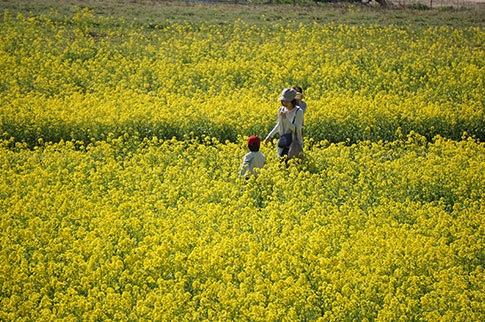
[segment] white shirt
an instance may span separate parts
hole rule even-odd
[[[244,156],[243,160],[239,174],[239,177],[244,174],[244,175],[253,174],[253,170],[263,168],[263,167],[265,163],[265,157],[261,152],[257,151],[258,152],[252,152],[252,151],[244,155]]]
[[[303,148],[302,130],[303,124],[303,110],[297,106],[290,111],[288,111],[285,106],[280,106],[278,113],[278,118],[276,126],[273,129],[268,135],[267,138],[272,138],[277,131],[280,136],[286,133],[292,132],[297,135],[297,139]],[[280,157],[284,149],[277,147],[277,153]],[[280,114],[283,111],[286,112],[286,117],[284,120]]]

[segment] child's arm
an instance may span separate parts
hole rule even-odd
[[[243,158],[243,159],[239,173],[238,177],[240,178],[243,174],[245,174],[249,166],[249,154],[246,154]]]

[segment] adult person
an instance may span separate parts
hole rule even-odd
[[[292,137],[297,139],[303,148],[302,130],[303,122],[303,112],[297,104],[296,99],[297,91],[293,88],[284,88],[281,93],[279,100],[282,106],[279,108],[277,121],[276,125],[267,136],[264,141],[266,145],[273,137],[277,132],[281,138],[284,134],[293,133]],[[278,157],[282,157],[288,155],[289,147],[282,147],[277,144],[277,153]]]

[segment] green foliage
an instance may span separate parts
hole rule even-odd
[[[432,9],[427,5],[422,3],[415,3],[407,5],[406,4],[406,8],[417,10],[428,10]]]

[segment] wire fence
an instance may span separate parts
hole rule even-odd
[[[423,9],[428,8],[452,8],[456,9],[461,8],[478,8],[485,9],[485,0],[387,0],[389,4],[397,6],[407,7],[411,6],[417,8],[422,7]]]
[[[485,9],[485,0],[183,0],[189,2],[223,3],[259,4],[306,4],[343,3],[347,2],[356,3],[362,3],[368,5],[385,5],[401,7],[411,7],[417,9],[446,8],[454,9],[465,8],[476,8]]]

